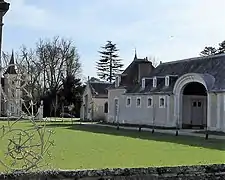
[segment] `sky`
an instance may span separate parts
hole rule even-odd
[[[136,48],[138,57],[154,57],[159,61],[165,62],[198,56],[205,46],[216,46],[225,39],[225,27],[224,14],[225,0],[219,0],[140,0],[74,0],[5,0],[11,3],[10,8],[4,18],[3,41],[3,51],[18,51],[22,44],[28,47],[35,47],[35,43],[40,39],[50,38],[54,36],[58,36],[72,39],[78,50],[84,76],[96,76],[96,70],[95,66],[96,62],[99,58],[99,49],[109,40],[117,44],[120,56],[123,60],[126,68],[133,60],[135,47]]]

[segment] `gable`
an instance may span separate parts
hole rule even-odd
[[[94,82],[89,82],[90,90],[91,90],[91,94],[96,97],[108,97],[108,92],[107,88],[112,84],[110,83]]]

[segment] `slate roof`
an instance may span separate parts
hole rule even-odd
[[[126,92],[129,93],[171,93],[175,84],[176,80],[183,75],[189,73],[199,73],[206,82],[207,86],[210,88],[209,91],[224,91],[225,89],[225,54],[219,54],[221,55],[217,55],[205,57],[200,57],[187,59],[176,61],[163,63],[156,67],[146,78],[148,78],[152,79],[157,76],[157,87],[153,89],[153,83],[151,82],[146,84],[145,90],[141,88],[141,84],[136,85],[133,89],[132,89]],[[170,86],[168,87],[165,86],[165,77],[168,75],[172,75],[170,78]]]
[[[7,69],[4,74],[17,74],[15,67],[14,57],[14,53],[12,52],[11,58],[9,64],[10,65]]]
[[[108,93],[107,89],[111,84],[112,83],[98,82],[89,82],[89,84],[91,91],[93,97],[102,98],[106,98],[108,97]]]
[[[152,62],[148,61],[147,58],[137,58],[136,52],[135,55],[134,59],[130,64],[124,71],[121,75],[121,79],[120,86],[115,88],[119,89],[117,88],[123,88],[127,89],[127,91],[131,90],[137,85],[138,77],[138,65],[141,64],[151,64],[152,66]],[[114,89],[115,87],[115,82],[110,86],[109,85],[108,89]]]

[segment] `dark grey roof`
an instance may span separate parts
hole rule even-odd
[[[158,92],[156,93],[164,92],[162,93],[168,92],[172,92],[174,86],[177,79],[183,75],[189,73],[196,73],[200,74],[205,81],[207,86],[210,91],[221,91],[225,90],[225,54],[219,54],[221,55],[217,55],[205,57],[200,57],[175,61],[171,62],[163,63],[156,67],[146,78],[150,78],[157,77],[157,87],[155,88],[152,87],[152,83],[148,84],[145,89],[141,89],[141,85],[138,85],[130,91],[127,91],[127,93],[151,93]],[[170,85],[169,87],[165,87],[165,79],[164,77],[168,75],[172,75],[170,78]],[[137,86],[138,86],[140,87],[138,89]]]
[[[138,65],[141,64],[151,65],[152,67],[152,62],[151,62],[146,58],[140,59],[142,58],[137,58],[136,55],[135,55],[134,59],[124,71],[121,75],[121,80],[120,87],[116,87],[119,88],[124,88],[128,90],[131,89],[137,85],[138,69]],[[114,83],[107,89],[114,89],[115,87],[115,83]]]
[[[10,58],[9,66],[5,72],[4,74],[17,74],[17,73],[15,69],[14,55],[13,51],[12,50],[11,60]]]
[[[108,97],[108,93],[107,89],[111,84],[112,83],[98,82],[89,82],[89,87],[90,85],[91,92],[94,97],[100,97],[98,98],[103,97],[101,98],[105,97]]]

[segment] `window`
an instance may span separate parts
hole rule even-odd
[[[115,80],[115,87],[119,87],[120,82],[118,81],[120,81],[120,77],[118,75]]]
[[[165,79],[165,86],[169,86],[169,76],[166,76]]]
[[[192,103],[193,107],[196,107],[197,106],[197,102],[195,101]]]
[[[145,86],[145,78],[143,78],[142,81],[142,87],[144,90]]]
[[[137,107],[141,107],[141,98],[139,96],[136,100],[136,105]]]
[[[156,87],[157,85],[157,78],[155,76],[153,79],[153,87]]]
[[[165,97],[159,97],[159,107],[161,108],[165,108]]]
[[[147,105],[148,109],[150,106],[151,108],[153,104],[153,100],[152,97],[148,97],[147,100]]]
[[[126,102],[126,106],[129,107],[131,106],[131,98],[129,97],[127,97]]]
[[[104,105],[104,113],[108,113],[108,103],[107,101]]]

